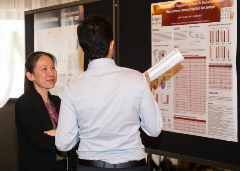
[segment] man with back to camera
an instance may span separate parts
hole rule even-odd
[[[77,29],[79,43],[89,61],[88,69],[77,77],[67,83],[62,98],[58,126],[56,133],[56,145],[59,150],[64,151],[68,151],[76,145],[81,138],[77,152],[78,156],[78,170],[91,171],[107,169],[108,170],[116,170],[120,169],[124,170],[145,171],[147,170],[146,166],[144,148],[141,141],[139,130],[140,126],[147,135],[156,137],[160,134],[163,123],[162,122],[161,113],[149,87],[150,83],[149,75],[145,72],[148,82],[147,82],[142,73],[134,70],[117,66],[112,58],[114,50],[113,31],[111,23],[105,17],[97,15],[90,15],[80,23]]]

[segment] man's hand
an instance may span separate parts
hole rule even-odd
[[[53,130],[45,131],[43,132],[51,136],[55,136],[56,132],[56,130],[55,129],[51,129]]]
[[[154,83],[154,81],[151,82],[149,75],[146,70],[144,73],[148,83],[150,90],[152,90]]]

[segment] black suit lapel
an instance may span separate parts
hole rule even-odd
[[[44,130],[45,131],[53,129],[52,121],[51,120],[48,112],[43,100],[41,96],[35,89],[36,88],[31,88],[29,91],[30,95],[29,93],[29,98],[30,98],[32,103],[36,109],[36,114],[38,119]]]

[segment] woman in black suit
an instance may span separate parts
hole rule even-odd
[[[17,100],[15,107],[15,113],[18,141],[18,147],[19,151],[18,158],[18,171],[55,171],[68,170],[68,160],[67,153],[58,151],[55,146],[55,134],[58,121],[58,116],[60,105],[60,98],[57,96],[51,95],[48,90],[54,87],[57,80],[57,72],[55,68],[55,64],[56,60],[54,56],[48,53],[42,52],[35,52],[28,56],[25,65],[26,71],[26,75],[30,83],[28,90]]]

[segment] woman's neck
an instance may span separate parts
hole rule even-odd
[[[45,102],[49,102],[48,93],[48,89],[45,89],[40,87],[34,83],[34,87],[36,90],[42,97]]]

